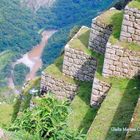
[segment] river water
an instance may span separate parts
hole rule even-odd
[[[34,79],[38,70],[42,67],[42,58],[41,60],[42,53],[44,49],[47,44],[49,38],[56,32],[58,31],[55,30],[47,30],[43,31],[41,35],[42,37],[41,42],[32,48],[31,51],[30,51],[23,55],[23,57],[19,59],[14,63],[13,64],[13,69],[15,65],[18,64],[22,63],[26,65],[26,66],[30,68],[30,72],[26,75],[26,81]],[[13,80],[13,78],[12,74],[10,78],[9,76],[8,82],[9,88],[10,86],[13,90],[15,87]],[[12,70],[11,73],[13,73]]]

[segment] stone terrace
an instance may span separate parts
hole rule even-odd
[[[90,33],[89,44],[89,48],[90,48],[99,53],[104,54],[106,49],[106,45],[110,36],[112,33],[113,26],[113,22],[111,21],[113,21],[112,17],[119,12],[117,11],[119,10],[111,9],[109,11],[105,12],[99,16],[92,20],[91,30]]]
[[[108,42],[107,45],[105,57],[103,69],[103,76],[108,77],[112,76],[113,77],[117,76],[118,77],[133,78],[135,76],[139,75],[140,67],[140,51],[134,51],[124,48],[119,45],[110,45],[112,44]]]
[[[88,53],[88,49],[86,47],[88,42],[89,28],[83,26],[79,31],[70,41],[65,47],[65,51],[63,64],[63,68],[62,70],[65,75],[70,76],[79,80],[84,81],[90,81],[92,82],[93,80],[97,65],[97,61],[92,55]],[[84,41],[83,39],[84,36]]]
[[[122,41],[134,42],[140,44],[140,9],[134,8],[131,7],[131,2],[129,7],[129,4],[127,7],[126,5],[124,17],[122,25],[122,29],[120,39]]]

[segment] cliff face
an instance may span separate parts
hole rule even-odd
[[[26,6],[30,8],[31,9],[36,12],[40,7],[45,7],[43,6],[47,7],[51,7],[55,1],[56,0],[22,0],[21,3],[22,6]]]

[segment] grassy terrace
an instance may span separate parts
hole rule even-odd
[[[69,47],[76,49],[80,51],[83,51],[85,54],[92,55],[92,51],[88,49],[88,42],[90,33],[90,29],[87,27],[83,26],[74,37],[70,40],[68,44],[69,44]]]
[[[58,79],[60,79],[66,82],[70,83],[75,84],[77,81],[67,76],[63,75],[62,70],[63,60],[63,56],[61,56],[57,59],[56,60],[56,61],[45,69],[44,72],[45,72],[51,75],[52,76],[53,76]]]
[[[91,108],[90,105],[90,100],[92,87],[92,83],[88,82],[80,82],[67,76],[64,76],[62,72],[60,71],[62,70],[63,56],[60,56],[55,62],[55,63],[47,67],[47,69],[43,72],[45,72],[55,77],[56,78],[63,80],[69,83],[75,83],[79,84],[79,89],[78,89],[76,97],[75,97],[70,106],[71,107],[71,111],[70,115],[67,120],[68,124],[70,130],[80,131],[82,128],[86,134],[97,112],[97,109]],[[99,57],[103,57],[104,56],[94,53],[88,49],[88,42],[90,30],[86,27],[85,27],[81,29],[80,30],[78,33],[78,37],[74,37],[69,43],[70,47],[73,48],[80,50],[89,55],[93,56],[97,58]]]
[[[91,139],[97,140],[101,139],[102,140],[124,140],[126,133],[127,132],[116,132],[112,131],[112,128],[118,128],[116,127],[122,128],[127,127],[127,129],[129,125],[132,117],[135,106],[136,106],[137,100],[140,94],[140,92],[138,88],[140,87],[140,81],[136,79],[135,80],[121,79],[123,80],[115,79],[111,81],[112,82],[112,87],[108,94],[108,95],[102,104],[88,132],[88,140],[93,140]]]
[[[125,48],[127,48],[131,50],[133,50],[140,51],[140,45],[136,44],[137,43],[132,43],[124,42],[119,40],[120,36],[122,23],[123,19],[123,13],[122,11],[114,10],[112,11],[108,11],[104,13],[100,16],[99,16],[97,20],[98,20],[102,23],[103,23],[107,25],[113,25],[113,30],[112,34],[109,39],[109,40],[111,44],[115,44]],[[135,4],[135,1],[131,2],[130,4],[134,2]],[[139,2],[138,7],[140,4]]]
[[[7,103],[3,104],[0,104],[0,127],[3,127],[1,126],[6,125],[10,123],[13,110],[13,106],[9,104],[5,104]]]
[[[140,0],[134,0],[127,5],[132,8],[136,8],[140,10]]]
[[[83,81],[80,85],[80,87],[78,93],[72,102],[70,106],[71,108],[71,112],[69,117],[68,118],[68,127],[71,131],[72,130],[78,131],[83,130],[84,133],[87,133],[88,129],[89,129],[91,124],[92,124],[94,118],[95,118],[97,111],[97,109],[93,108],[90,107],[90,100],[92,87],[92,83],[84,82]]]
[[[132,123],[130,124],[130,128],[135,129],[140,128],[140,98],[138,102],[138,103],[135,109],[135,111],[133,115],[133,119],[134,119]],[[135,140],[140,138],[140,134],[139,130],[135,131],[130,131],[127,136],[126,140]]]

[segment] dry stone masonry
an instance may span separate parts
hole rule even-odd
[[[106,45],[110,36],[112,32],[112,25],[105,25],[105,24],[100,22],[99,20],[98,22],[98,18],[96,18],[92,20],[91,30],[90,34],[89,43],[89,48],[90,48],[99,53],[103,54],[105,53]]]
[[[89,49],[102,54],[105,54],[103,69],[102,75],[105,77],[117,77],[132,78],[135,76],[140,75],[140,51],[131,50],[127,48],[125,48],[120,45],[112,45],[108,40],[112,32],[112,25],[107,25],[101,22],[98,17],[95,19],[93,19],[92,24],[89,40]],[[69,42],[65,47],[64,59],[62,69],[63,74],[77,80],[84,81],[88,81],[93,82],[93,84],[90,104],[93,106],[100,106],[107,94],[111,87],[111,85],[96,78],[94,78],[97,67],[97,60],[90,55],[86,54],[83,49],[83,52],[77,48],[76,43],[73,49]],[[135,8],[131,8],[127,6],[125,9],[125,11],[122,28],[120,39],[122,41],[134,42],[140,44],[140,10]],[[41,85],[41,89],[45,87],[59,98],[61,99],[66,98],[72,100],[77,92],[78,86],[77,84],[68,83],[60,78],[61,79],[56,79],[55,76],[51,76],[47,73],[42,73]],[[76,34],[72,40],[78,38],[78,34]],[[82,30],[78,31],[83,34]],[[80,29],[85,28],[84,26]]]
[[[120,77],[132,78],[137,75],[139,75],[140,67],[140,52],[136,51],[131,51],[133,50],[126,49],[117,45],[112,45],[109,43],[107,43],[106,52],[104,61],[103,72],[103,76],[108,77],[110,76],[115,77],[115,76]]]
[[[50,75],[46,73],[42,73],[41,84],[41,89],[43,89],[43,87],[47,87],[47,91],[49,91],[55,94],[55,95],[58,99],[62,99],[66,98],[70,100],[72,100],[74,97],[78,88],[78,85],[69,83],[66,82],[61,79],[57,79],[52,76],[50,76]]]
[[[100,106],[100,105],[104,99],[106,97],[109,90],[111,86],[111,85],[102,81],[97,79],[98,78],[94,78],[92,90],[91,101],[90,102],[91,106]]]
[[[120,39],[122,41],[134,42],[140,44],[140,10],[139,10],[135,8],[131,8],[127,6],[126,5],[124,17],[122,25],[122,29]]]
[[[83,52],[69,47],[68,43],[65,47],[65,52],[63,64],[63,70],[62,70],[64,74],[72,77],[82,81],[93,81],[94,75],[96,70],[97,64],[97,63],[96,59],[88,55]]]

